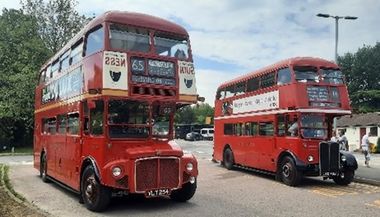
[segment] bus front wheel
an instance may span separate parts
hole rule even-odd
[[[233,169],[234,161],[234,156],[232,150],[230,148],[226,148],[224,151],[223,156],[223,163],[224,167],[228,169],[229,170]]]
[[[295,186],[299,184],[302,178],[302,176],[301,172],[297,170],[294,160],[290,157],[288,156],[284,158],[280,166],[280,176],[282,181],[287,185],[291,186]]]
[[[184,184],[181,189],[176,190],[171,193],[170,198],[175,201],[182,202],[184,202],[192,198],[196,191],[197,185],[196,179],[194,183],[190,183],[190,182]]]
[[[353,181],[354,177],[354,171],[352,170],[347,170],[345,171],[341,174],[337,176],[334,176],[333,179],[336,184],[341,185],[347,185],[351,183]]]
[[[97,212],[100,212],[106,209],[110,201],[111,197],[111,191],[106,187],[102,185],[101,184],[96,177],[94,169],[92,166],[87,166],[89,167],[86,167],[83,173],[81,183],[81,196],[85,205],[89,210]]]

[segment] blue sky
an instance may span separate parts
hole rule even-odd
[[[79,13],[89,16],[98,15],[109,10],[121,10],[145,13],[171,20],[185,27],[189,33],[195,62],[198,93],[206,98],[206,102],[213,105],[214,96],[217,86],[223,82],[243,74],[260,68],[286,58],[298,56],[312,56],[324,58],[330,60],[334,60],[335,26],[334,19],[317,17],[316,13],[325,13],[342,16],[358,16],[358,20],[339,20],[339,54],[354,52],[364,45],[373,45],[380,40],[380,1],[376,0],[281,0],[185,0],[91,0],[80,0],[77,6]],[[20,6],[17,0],[0,0],[0,8],[19,8]]]

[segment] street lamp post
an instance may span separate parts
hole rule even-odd
[[[320,17],[324,18],[328,18],[330,17],[335,19],[335,62],[337,62],[338,54],[338,21],[339,19],[343,19],[354,20],[358,18],[359,17],[349,16],[335,16],[327,14],[318,13],[317,16]]]

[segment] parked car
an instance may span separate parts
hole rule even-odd
[[[202,140],[202,135],[198,132],[189,132],[191,133],[187,133],[185,139],[185,140],[192,141]]]
[[[212,128],[202,128],[200,131],[200,133],[203,138],[203,139],[208,140],[213,140],[214,134],[214,129]]]

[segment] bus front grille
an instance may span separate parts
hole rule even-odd
[[[321,142],[319,146],[320,164],[319,162],[320,168],[320,175],[337,174],[339,173],[340,161],[340,159],[339,144],[335,142]]]
[[[179,158],[150,158],[146,159],[137,160],[135,164],[135,168],[136,192],[144,192],[148,190],[157,189],[162,189],[166,188],[171,189],[179,187]]]

